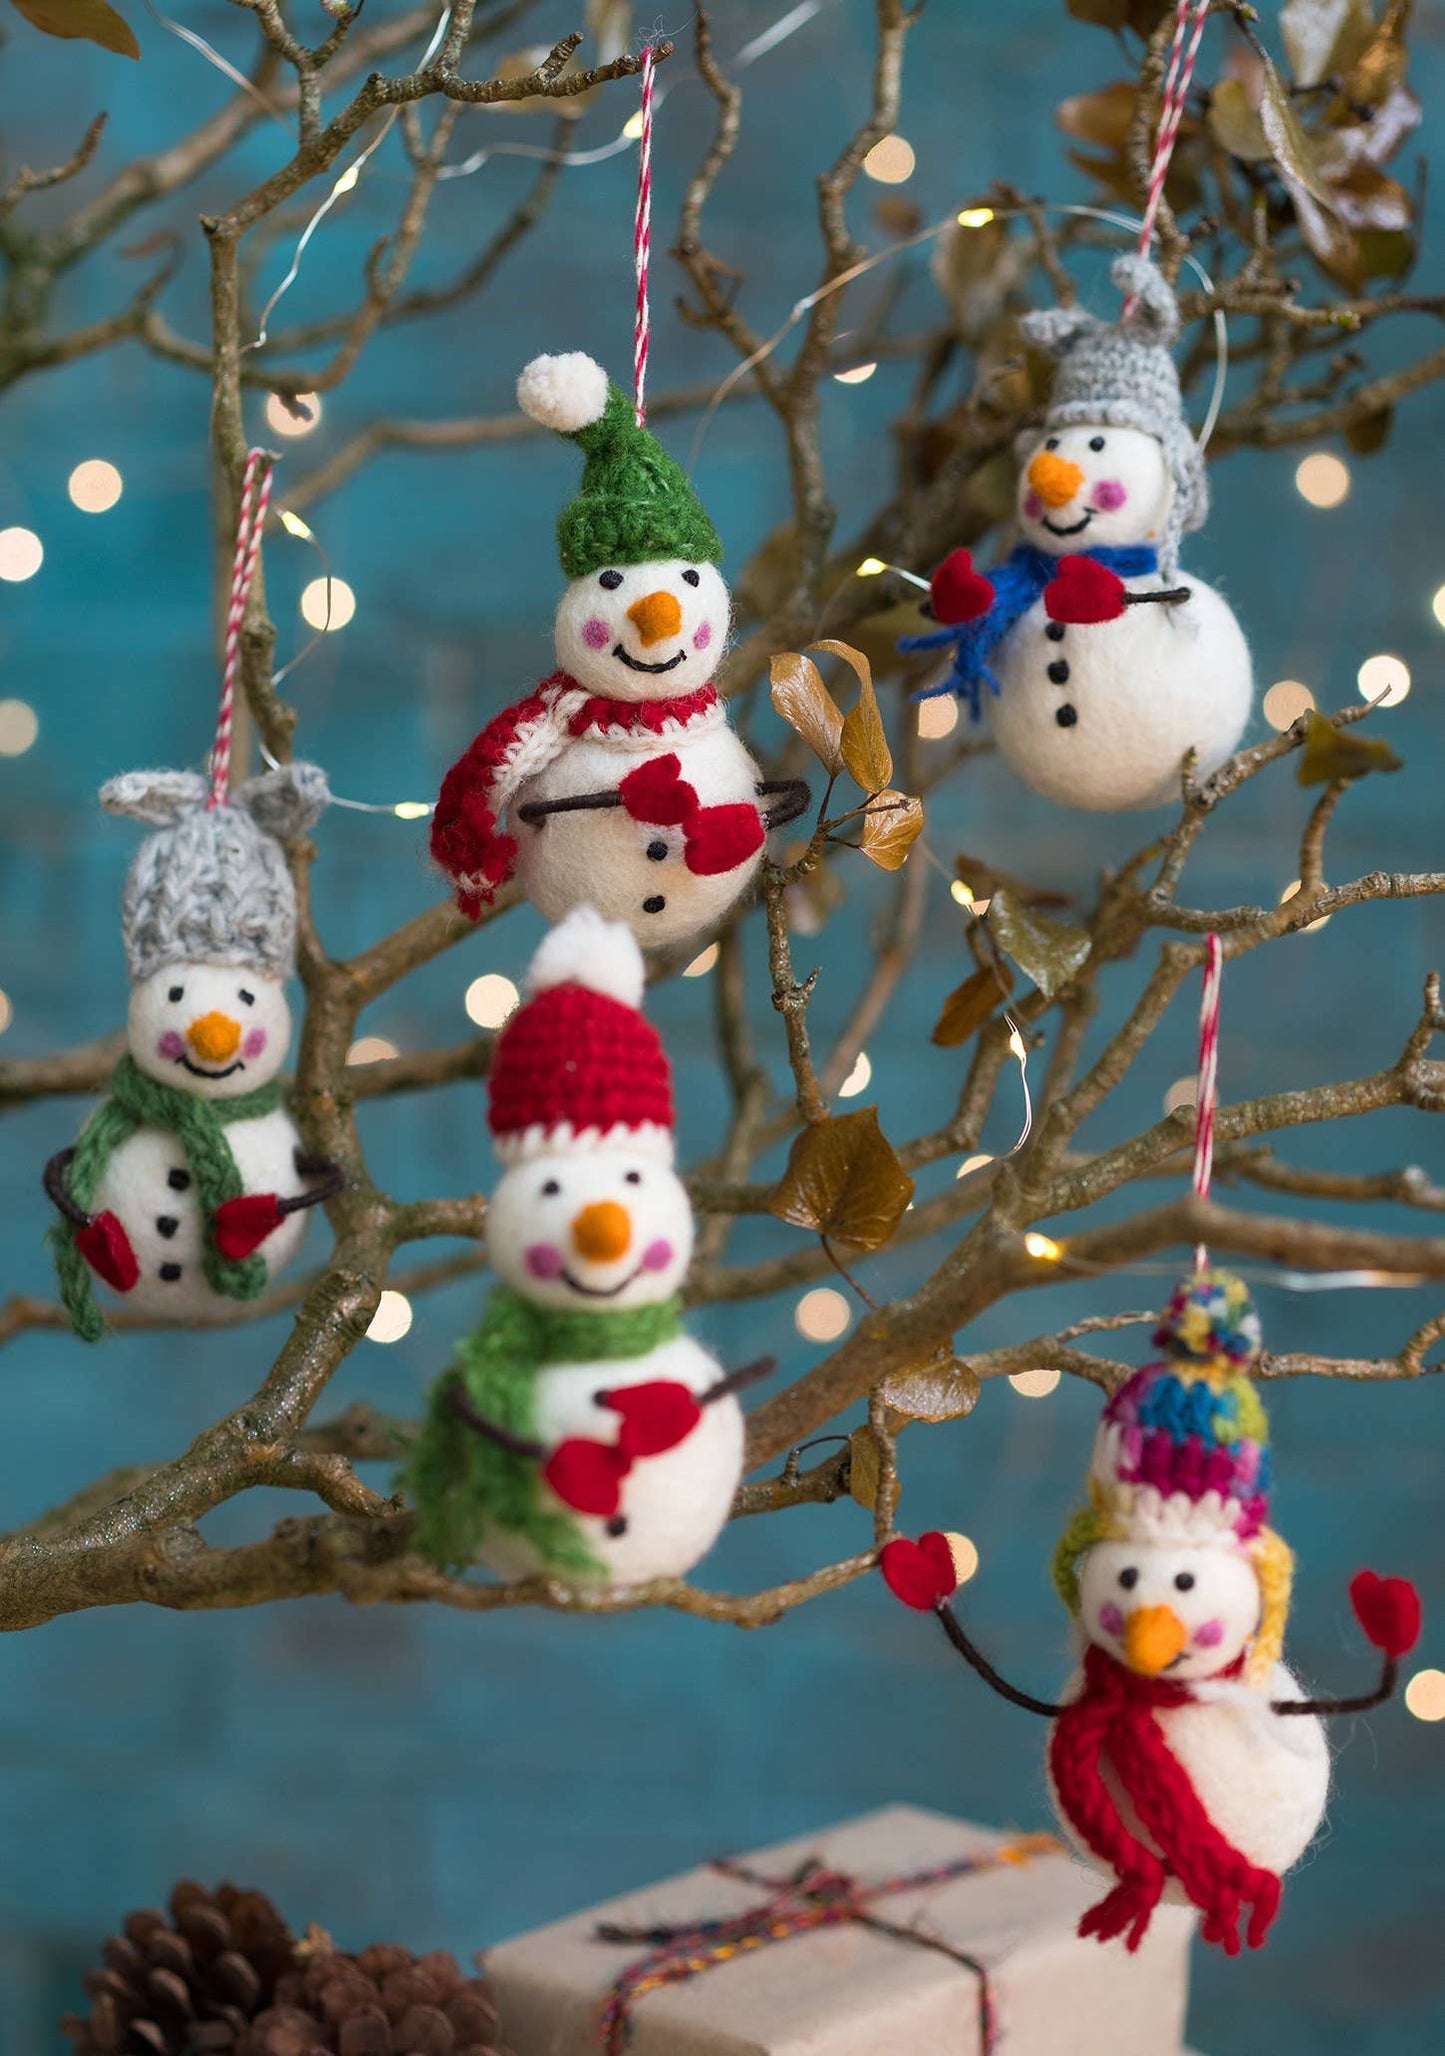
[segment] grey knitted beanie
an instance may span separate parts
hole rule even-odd
[[[106,810],[157,825],[157,832],[146,838],[129,867],[122,900],[122,925],[130,980],[137,984],[168,964],[183,962],[243,966],[269,977],[287,979],[295,970],[296,906],[294,888],[279,837],[300,836],[318,819],[330,798],[324,771],[312,764],[292,762],[243,783],[222,806],[208,810],[209,780],[194,771],[143,771],[120,775],[104,784],[99,797]]]
[[[1202,526],[1208,511],[1208,482],[1203,457],[1185,419],[1178,372],[1170,349],[1180,330],[1175,294],[1151,261],[1131,252],[1114,260],[1112,279],[1120,291],[1135,298],[1135,308],[1128,323],[1111,324],[1078,307],[1041,310],[1022,317],[1025,339],[1050,351],[1058,361],[1052,396],[1044,422],[1045,430],[1091,423],[1140,429],[1160,441],[1174,480],[1174,502],[1159,546],[1160,568],[1167,579],[1175,574],[1181,535]]]

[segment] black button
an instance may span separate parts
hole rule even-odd
[[[189,1188],[191,1181],[191,1175],[188,1170],[180,1167],[174,1167],[168,1173],[167,1182],[170,1189],[177,1192],[182,1192]]]
[[[1066,624],[1060,621],[1051,620],[1046,623],[1045,633],[1048,639],[1055,642],[1063,640],[1066,630]]]
[[[619,1537],[626,1533],[628,1525],[626,1517],[619,1514],[612,1517],[606,1522],[606,1533],[611,1537]]]
[[[654,895],[649,897],[642,902],[642,910],[653,914],[662,912],[667,904],[664,895]]]
[[[166,1262],[159,1267],[159,1277],[166,1282],[175,1282],[180,1280],[182,1276],[182,1267],[179,1263],[171,1262]]]
[[[156,1218],[155,1227],[163,1239],[171,1239],[177,1232],[179,1225],[179,1221],[176,1217],[165,1215]]]
[[[1051,682],[1061,685],[1068,681],[1070,674],[1070,667],[1067,661],[1061,658],[1050,662],[1047,668],[1047,675]]]
[[[1060,727],[1067,728],[1074,726],[1078,720],[1077,707],[1067,703],[1057,708],[1055,718],[1057,723]]]
[[[669,853],[668,845],[664,840],[656,839],[647,844],[646,855],[648,859],[655,862],[665,860]]]

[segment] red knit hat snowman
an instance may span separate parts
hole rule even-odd
[[[527,998],[499,1035],[489,1077],[489,1123],[497,1155],[508,1165],[525,1157],[618,1148],[643,1153],[672,1164],[674,1108],[669,1061],[658,1033],[640,1012],[645,977],[641,950],[627,925],[607,921],[589,904],[575,908],[542,942],[527,973]]]

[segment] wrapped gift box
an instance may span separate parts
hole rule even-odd
[[[616,1980],[632,1971],[635,1985],[613,2045],[637,2056],[979,2056],[994,2042],[1002,2056],[1182,2056],[1191,1913],[1163,1906],[1138,1954],[1076,1938],[1077,1920],[1105,1889],[1102,1880],[1055,1847],[1038,1850],[1038,1838],[1004,1836],[927,1810],[898,1804],[745,1859],[748,1878],[710,1865],[503,1943],[486,1955],[508,2043],[518,2056],[600,2056],[606,2007]],[[758,1880],[786,1881],[810,1861],[865,1888],[967,1859],[980,1865],[966,1874],[864,1900],[866,1913],[908,1933],[885,1933],[849,1917],[768,1939],[768,1925],[787,1926],[788,1901],[769,1919],[740,1922],[770,1899]],[[679,1982],[653,1975],[667,1959],[690,1958],[699,1967]],[[598,1940],[599,1926],[634,1931],[627,1940]],[[710,1932],[703,1924],[721,1920],[740,1925]],[[826,1904],[830,1887],[821,1883],[814,1905]]]

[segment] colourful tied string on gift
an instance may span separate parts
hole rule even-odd
[[[1062,1844],[1052,1835],[1031,1835],[1006,1842],[993,1850],[868,1884],[808,1858],[791,1877],[775,1880],[729,1860],[716,1860],[710,1867],[724,1875],[761,1888],[769,1895],[758,1905],[733,1915],[671,1927],[631,1927],[600,1923],[593,1938],[601,1942],[646,1944],[649,1952],[618,1974],[611,1985],[599,2019],[599,2044],[605,2056],[622,2056],[635,2003],[649,1992],[687,1981],[724,1962],[797,1935],[852,1923],[943,1955],[973,1973],[977,1980],[980,2045],[984,2056],[991,2056],[1001,2043],[989,1972],[977,1957],[913,1926],[890,1922],[870,1910],[875,1901],[904,1893],[928,1889],[972,1874],[1064,1852]]]
[[[1154,230],[1197,61],[1204,25],[1211,8],[1211,0],[1177,0],[1176,18],[1162,90],[1160,115],[1137,249],[1141,257],[1149,254]],[[1131,294],[1123,310],[1125,320],[1131,315],[1136,301]]]
[[[271,492],[275,458],[258,447],[247,452],[243,478],[225,634],[221,694],[211,762],[211,785],[208,810],[225,805],[229,789],[236,685],[242,624],[259,556],[260,543]]]
[[[652,190],[652,149],[656,61],[653,46],[647,45],[642,54],[641,89],[641,121],[634,233],[634,255],[636,282],[634,353],[635,417],[638,428],[645,424],[645,394],[650,336],[649,278],[650,266]]]
[[[1218,1056],[1222,979],[1222,947],[1219,935],[1212,933],[1206,939],[1199,1027],[1199,1049],[1196,1094],[1192,1190],[1199,1201],[1206,1202],[1211,1193],[1218,1083]],[[1194,1250],[1196,1271],[1202,1274],[1208,1267],[1208,1247],[1201,1241]]]

